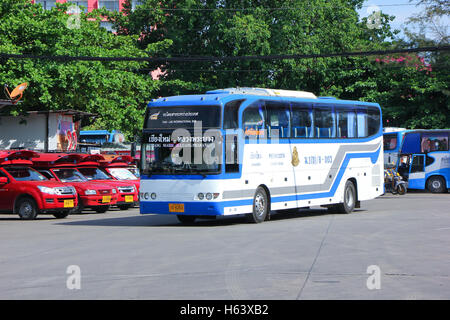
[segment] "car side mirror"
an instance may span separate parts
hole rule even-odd
[[[4,177],[0,177],[0,185],[8,183],[8,178]]]

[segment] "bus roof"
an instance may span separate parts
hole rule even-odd
[[[355,104],[365,106],[374,106],[379,107],[378,103],[358,101],[348,100],[340,100],[333,97],[317,97],[312,93],[304,91],[283,90],[277,89],[253,88],[227,88],[225,89],[219,89],[208,91],[203,94],[184,95],[176,96],[163,97],[155,99],[148,103],[148,107],[156,106],[161,107],[167,106],[200,105],[208,106],[217,105],[221,105],[235,99],[243,99],[251,97],[255,99],[278,99],[288,98],[291,100],[302,102],[330,104],[331,102],[334,104]]]

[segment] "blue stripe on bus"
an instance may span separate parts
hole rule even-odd
[[[194,215],[224,215],[224,208],[249,205],[253,205],[253,199],[243,199],[241,200],[237,200],[217,202],[211,202],[201,201],[189,202],[169,201],[165,202],[157,201],[140,201],[140,213],[143,214],[153,213],[162,214],[176,214],[173,212],[169,212],[168,203],[175,203],[184,204],[184,212],[179,214]],[[284,196],[272,197],[270,202],[274,203],[301,200],[314,199],[332,197],[334,196],[350,160],[358,158],[370,158],[372,165],[376,163],[380,153],[381,147],[374,152],[370,153],[350,153],[346,155],[330,191],[310,194],[303,194]]]

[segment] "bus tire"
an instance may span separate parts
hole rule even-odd
[[[336,205],[335,209],[337,213],[342,213],[346,214],[350,213],[354,210],[356,203],[357,199],[356,198],[356,190],[354,185],[353,182],[352,182],[348,180],[345,185],[344,189],[344,193],[343,202]]]
[[[193,224],[195,222],[196,218],[196,216],[188,215],[177,215],[178,220],[183,224]]]
[[[254,197],[253,204],[253,212],[247,215],[247,219],[252,223],[260,223],[266,220],[268,214],[269,208],[268,196],[266,190],[262,187],[258,187],[256,190]]]
[[[36,202],[30,197],[22,197],[17,201],[16,206],[16,211],[21,219],[24,220],[34,220],[36,217],[38,213]]]
[[[446,189],[445,180],[440,176],[431,176],[427,181],[427,188],[430,192],[435,193],[443,193]]]

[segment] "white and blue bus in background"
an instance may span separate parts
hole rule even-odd
[[[406,132],[409,131],[404,128],[389,128],[385,127],[383,128],[384,162],[385,165],[396,165],[398,161],[398,156],[403,137]]]
[[[450,154],[449,147],[450,129],[448,130],[410,130],[404,134],[403,140],[399,152],[399,158],[397,170],[408,181],[408,189],[427,190],[434,193],[439,193],[447,191],[450,187]]]
[[[324,206],[335,212],[349,213],[364,200],[374,199],[382,194],[384,189],[383,146],[381,109],[377,103],[341,100],[328,97],[320,98],[309,92],[256,88],[231,88],[210,91],[204,94],[167,97],[156,99],[148,104],[142,136],[141,159],[140,214],[175,214],[182,223],[192,223],[195,219],[225,215],[246,215],[251,222],[258,223],[269,219],[271,210],[295,209],[313,206]]]

